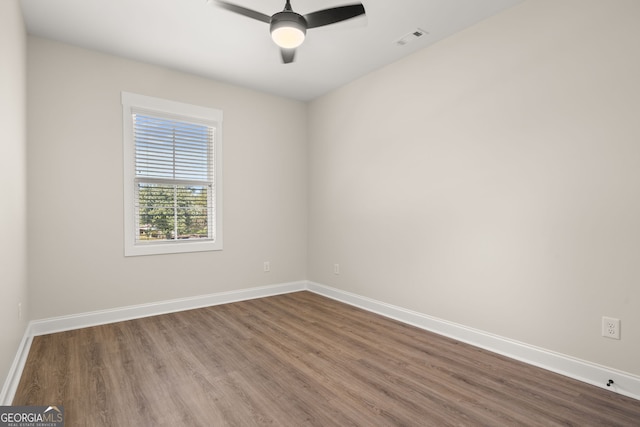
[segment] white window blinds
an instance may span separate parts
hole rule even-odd
[[[145,178],[178,180],[212,184],[213,178],[213,127],[209,125],[198,124],[172,119],[157,117],[137,111],[134,115],[134,129],[136,176]]]

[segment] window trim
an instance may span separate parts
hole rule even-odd
[[[123,115],[123,147],[124,187],[124,256],[130,256],[215,251],[223,249],[223,239],[222,156],[222,128],[223,114],[221,110],[162,99],[122,91],[121,96]],[[133,112],[137,109],[142,109],[162,115],[175,115],[209,123],[215,123],[213,144],[214,160],[214,188],[213,192],[214,202],[215,232],[215,240],[167,241],[140,244],[136,244],[135,197],[135,145],[133,123]]]

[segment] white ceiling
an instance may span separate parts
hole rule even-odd
[[[283,65],[277,45],[271,41],[268,24],[247,18],[208,4],[207,0],[20,0],[28,33],[83,47],[163,66],[299,100],[311,100],[359,77],[451,35],[522,1],[518,0],[362,0],[367,16],[320,28],[310,29],[303,45],[297,50],[296,62]],[[357,0],[292,0],[293,10],[303,15],[318,10],[357,2]],[[270,15],[283,9],[285,0],[229,0],[229,2]],[[418,28],[426,30],[428,34],[405,46],[396,46],[395,41]]]

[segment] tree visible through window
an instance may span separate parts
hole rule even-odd
[[[204,238],[209,238],[209,219],[210,209],[208,205],[209,188],[202,186],[191,186],[187,187],[176,185],[166,185],[139,183],[137,187],[139,208],[139,240],[162,240]]]

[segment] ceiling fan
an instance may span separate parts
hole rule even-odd
[[[321,10],[304,15],[299,14],[293,11],[289,0],[287,0],[283,11],[278,12],[271,16],[221,0],[215,0],[216,4],[225,9],[256,20],[270,24],[270,30],[273,41],[280,47],[284,64],[293,62],[295,55],[295,49],[303,43],[307,29],[315,28],[340,22],[365,14],[364,6],[360,3],[353,4]]]

